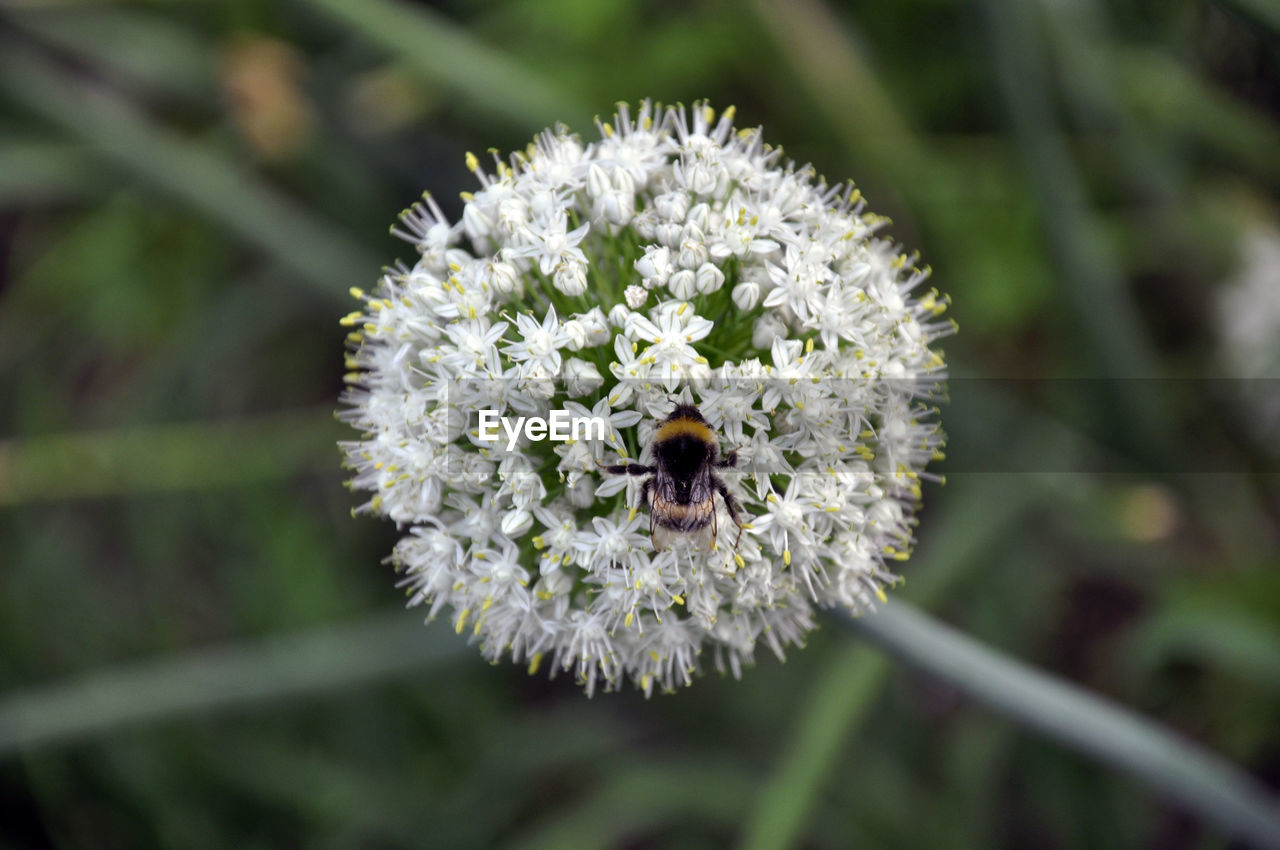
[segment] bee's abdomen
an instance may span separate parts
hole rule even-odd
[[[712,498],[700,502],[684,504],[666,501],[655,495],[651,507],[655,524],[678,532],[691,532],[704,528],[711,523],[714,511],[714,504]]]

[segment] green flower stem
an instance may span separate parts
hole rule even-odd
[[[849,630],[897,659],[937,677],[1023,725],[1128,774],[1236,838],[1259,847],[1280,848],[1280,801],[1238,768],[1155,723],[1069,683],[1057,679],[1006,656],[900,602],[891,602],[860,618],[841,618]]]
[[[423,7],[387,0],[306,0],[310,5],[319,8],[388,52],[426,80],[453,89],[458,104],[481,109],[491,116],[531,128],[545,126],[551,117],[576,127],[590,126],[590,111],[584,104],[498,50],[475,39],[466,29]]]
[[[250,645],[194,651],[171,660],[153,661],[88,674],[62,682],[11,691],[0,700],[0,756],[55,745],[63,745],[130,725],[156,721],[188,713],[238,707],[274,699],[294,698],[307,694],[337,690],[444,663],[472,650],[447,629],[423,630],[418,617],[398,610],[352,624],[274,638]]]
[[[44,55],[10,38],[0,38],[0,92],[88,144],[90,150],[139,176],[213,220],[335,300],[345,299],[348,286],[372,281],[381,263],[335,225],[261,182],[258,177],[206,145],[180,137],[175,132],[145,117],[130,105],[85,78],[60,69]]]
[[[225,422],[146,426],[80,433],[44,435],[0,441],[0,507],[52,499],[122,495],[228,486],[281,478],[312,468],[332,468],[335,442],[351,434],[334,421],[331,409],[320,408]]]

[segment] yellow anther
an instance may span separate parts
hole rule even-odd
[[[359,319],[361,319],[363,315],[362,311],[355,311],[348,314],[340,319],[340,325],[347,326],[354,326]]]
[[[478,159],[472,152],[468,151],[465,155],[465,162],[467,170],[474,172],[479,169],[479,164]]]
[[[788,549],[784,549],[783,555],[784,565],[789,567],[792,561],[790,548],[786,548]]]
[[[536,653],[532,658],[528,666],[528,671],[529,675],[536,674],[540,666],[543,657],[543,653]]]
[[[357,299],[363,299],[365,295],[364,291],[358,287],[352,286],[349,290],[350,295]]]

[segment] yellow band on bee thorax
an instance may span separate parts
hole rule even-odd
[[[689,435],[706,442],[714,442],[713,432],[705,423],[690,419],[682,418],[667,422],[660,427],[654,440],[661,441],[674,438],[683,435]]]

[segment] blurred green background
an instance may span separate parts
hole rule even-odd
[[[1141,786],[978,707],[950,687],[896,665],[836,627],[781,663],[767,656],[739,682],[710,675],[674,697],[583,696],[573,682],[486,664],[447,627],[402,610],[386,556],[397,534],[388,523],[351,517],[335,442],[347,287],[372,285],[381,266],[412,252],[386,228],[426,188],[456,213],[466,150],[513,149],[558,119],[585,132],[619,100],[708,98],[834,180],[853,177],[905,246],[919,249],[955,303],[947,486],[926,488],[920,539],[902,594],[993,647],[1110,697],[1185,734],[1280,789],[1280,416],[1280,266],[1249,244],[1280,244],[1280,6],[1270,0],[792,2],[520,0],[418,4],[352,0],[0,3],[0,718],[34,717],[26,732],[0,724],[0,848],[792,846],[815,847],[1225,847],[1227,838]],[[1243,366],[1222,293],[1245,281],[1264,353]]]

